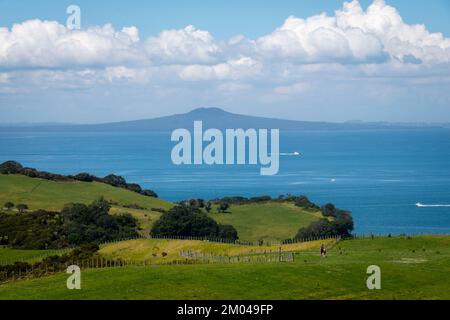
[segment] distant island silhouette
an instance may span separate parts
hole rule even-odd
[[[79,131],[83,132],[120,131],[171,131],[178,128],[191,128],[194,121],[199,120],[203,121],[204,127],[221,129],[232,128],[240,128],[244,129],[253,128],[275,128],[286,131],[313,130],[357,130],[380,129],[400,129],[423,128],[450,128],[448,124],[395,123],[383,122],[373,122],[351,121],[342,123],[326,122],[302,121],[272,118],[261,117],[231,113],[219,108],[211,107],[213,108],[198,108],[186,113],[167,116],[150,119],[96,124],[27,124],[0,126],[0,131]]]

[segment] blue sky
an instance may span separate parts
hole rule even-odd
[[[102,25],[106,23],[112,23],[117,27],[136,25],[141,31],[144,36],[157,35],[162,29],[181,28],[191,23],[198,28],[208,30],[218,38],[226,38],[238,34],[243,34],[248,37],[253,38],[269,33],[277,27],[290,15],[304,18],[322,12],[332,13],[341,6],[343,1],[339,0],[285,0],[271,1],[249,0],[231,0],[223,1],[191,0],[141,1],[135,0],[121,1],[99,0],[80,0],[76,1],[56,0],[25,1],[21,0],[13,1],[7,0],[0,0],[0,22],[2,26],[10,26],[14,23],[34,18],[53,20],[64,22],[66,18],[65,9],[71,4],[78,4],[83,10],[84,25]],[[429,31],[444,33],[448,38],[450,35],[450,1],[446,0],[418,1],[404,0],[390,0],[385,1],[399,10],[406,23],[426,24]],[[365,8],[371,4],[371,0],[359,1]]]
[[[380,1],[361,0],[346,7],[338,0],[216,1],[104,1],[0,1],[0,51],[0,111],[4,116],[1,122],[99,122],[138,119],[188,111],[196,107],[217,106],[233,112],[307,120],[343,121],[359,119],[369,121],[450,121],[450,0],[421,1],[392,0]],[[69,4],[80,5],[82,29],[74,32],[65,29],[66,9]]]

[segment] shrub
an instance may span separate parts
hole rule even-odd
[[[8,210],[12,210],[10,209],[14,208],[14,203],[10,202],[6,202],[4,205],[4,208]]]
[[[101,179],[101,181],[107,184],[114,186],[122,186],[126,185],[126,181],[123,177],[112,174],[110,174]]]
[[[19,163],[15,161],[7,161],[1,164],[0,165],[0,173],[3,174],[16,174],[20,173],[23,168],[23,166]]]
[[[16,208],[17,208],[20,213],[22,213],[26,211],[27,209],[28,211],[28,205],[24,204],[17,204]]]
[[[154,197],[154,198],[158,198],[158,194],[152,190],[146,189],[144,190],[142,190],[141,194],[145,196]]]
[[[98,180],[98,178],[88,173],[80,173],[76,175],[73,178],[78,181],[87,182],[92,182]]]
[[[228,210],[230,206],[229,204],[225,202],[220,202],[222,203],[219,203],[217,210],[220,213],[224,213]]]

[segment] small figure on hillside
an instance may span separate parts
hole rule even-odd
[[[321,255],[322,257],[326,257],[327,251],[324,245],[325,244],[322,244],[320,249]]]

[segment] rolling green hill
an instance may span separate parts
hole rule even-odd
[[[42,209],[60,211],[66,203],[81,203],[88,204],[102,196],[116,204],[111,207],[111,213],[130,213],[139,221],[144,234],[148,233],[150,227],[160,216],[161,212],[151,211],[151,208],[158,208],[167,209],[171,208],[174,204],[164,200],[141,195],[137,193],[124,189],[97,182],[87,182],[69,181],[59,182],[27,177],[22,175],[6,175],[0,174],[0,207],[9,200],[15,204],[22,203],[27,204],[30,210]],[[124,208],[123,205],[136,204],[147,210]]]
[[[0,207],[9,200],[15,204],[24,203],[28,205],[31,210],[41,209],[52,210],[61,210],[65,204],[73,202],[87,204],[101,196],[115,203],[111,209],[111,213],[129,213],[139,220],[143,234],[148,234],[153,223],[160,218],[161,213],[149,209],[154,208],[170,209],[174,204],[164,200],[145,196],[131,191],[96,182],[85,182],[69,181],[59,182],[27,177],[22,175],[0,175]],[[232,205],[227,213],[211,213],[211,217],[220,223],[233,225],[237,229],[240,240],[249,241],[267,240],[278,241],[294,237],[299,228],[309,225],[313,221],[321,217],[321,213],[302,209],[290,203],[269,202],[260,204],[256,203],[241,205]],[[124,208],[123,205],[136,204],[148,210]]]
[[[83,203],[87,204],[97,199],[101,196],[108,200],[111,200],[121,205],[136,204],[146,208],[161,208],[168,209],[173,205],[166,201],[160,199],[144,196],[137,193],[105,184],[96,182],[77,182],[79,181],[60,182],[31,178],[20,175],[4,175],[0,174],[0,205],[3,205],[6,201],[10,201],[16,204],[21,203],[25,203],[33,210],[38,209],[57,210],[61,210],[64,205],[68,203]]]
[[[307,252],[298,256],[294,263],[229,264],[126,267],[86,270],[82,271],[82,290],[66,290],[67,275],[63,274],[30,280],[23,280],[0,285],[0,299],[175,299],[184,300],[207,299],[450,299],[448,284],[450,280],[450,236],[421,236],[412,238],[404,237],[347,240],[341,242],[330,251],[327,258],[322,258],[315,252]],[[381,290],[368,290],[366,286],[367,275],[366,270],[369,265],[378,265],[381,269]]]
[[[233,205],[228,209],[228,213],[212,213],[212,217],[220,223],[233,225],[237,230],[240,238],[247,241],[270,240],[274,240],[278,241],[293,238],[299,229],[299,228],[308,226],[312,222],[322,217],[322,212],[306,210],[296,206],[294,204],[285,202],[268,202],[260,204],[256,203],[241,205]]]

